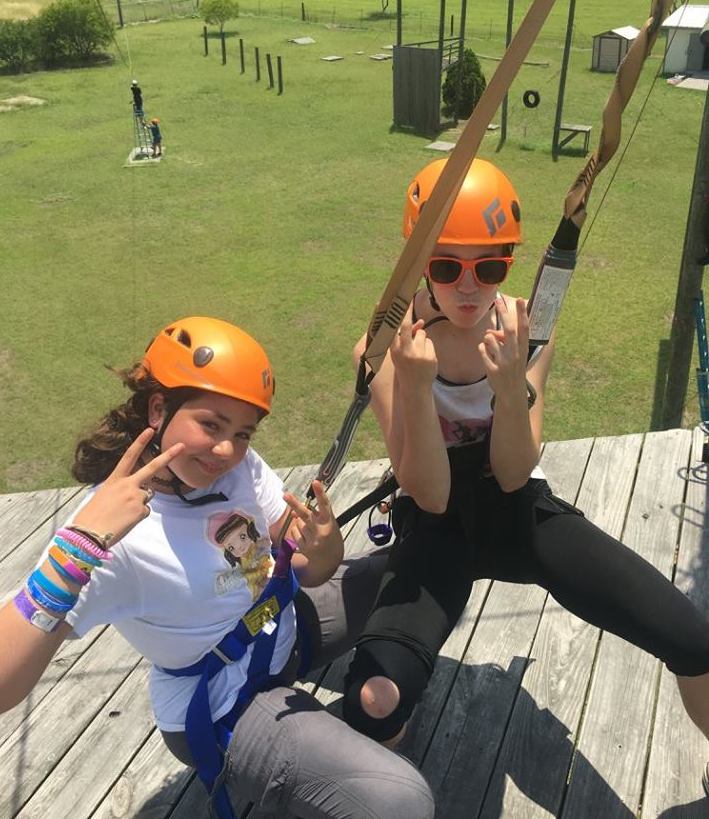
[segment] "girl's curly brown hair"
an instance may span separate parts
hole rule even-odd
[[[158,392],[164,395],[168,412],[200,394],[200,390],[188,387],[166,388],[153,378],[142,364],[138,363],[127,369],[113,370],[133,394],[125,403],[109,411],[99,422],[94,432],[77,443],[71,472],[74,478],[81,483],[94,484],[102,482],[110,475],[129,446],[148,425],[148,404],[151,397]]]

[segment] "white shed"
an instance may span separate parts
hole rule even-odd
[[[709,71],[709,46],[703,44],[700,39],[701,32],[709,20],[709,5],[692,5],[684,4],[677,9],[663,22],[662,27],[667,33],[663,70],[665,74],[673,74]]]
[[[628,50],[633,41],[640,31],[632,26],[625,26],[598,34],[593,37],[593,49],[591,70],[603,72],[615,72]]]

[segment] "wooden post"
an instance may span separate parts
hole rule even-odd
[[[208,56],[208,42],[207,27],[205,24],[203,27],[204,49],[204,57]]]
[[[505,94],[502,104],[501,111],[501,118],[500,139],[496,150],[499,151],[503,146],[506,140],[507,136],[508,102],[509,95]],[[512,37],[512,30],[514,10],[514,0],[508,0],[508,8],[506,34],[506,48],[508,48]]]
[[[455,15],[451,14],[450,19],[450,37],[452,38],[454,34],[454,16]]]
[[[226,43],[224,30],[220,32],[221,43],[222,65],[225,65],[227,61],[226,48]]]
[[[302,21],[306,21],[306,17],[305,6],[304,2],[301,2],[301,15]]]
[[[438,37],[438,41],[439,57],[442,62],[443,50],[443,42],[445,35],[445,0],[439,0],[440,6],[439,26]]]
[[[119,27],[122,28],[124,27],[124,21],[122,13],[121,0],[116,0],[117,6],[117,10],[119,23]]]
[[[462,0],[461,8],[459,36],[458,59],[459,65],[458,82],[456,92],[457,105],[459,105],[462,97],[463,77],[463,65],[465,46],[465,31],[467,7],[467,0]],[[457,119],[457,114],[455,118]]]
[[[271,54],[267,52],[266,57],[266,61],[269,78],[269,90],[274,88],[274,80],[273,69],[272,65]]]
[[[244,43],[242,38],[239,39],[240,59],[240,73],[243,74],[245,73],[245,68],[244,47]]]
[[[566,39],[562,59],[554,127],[552,145],[552,156],[555,161],[557,160],[559,151],[559,133],[562,119],[566,77],[572,40],[575,9],[575,0],[569,0],[569,11],[567,23]]]
[[[396,11],[396,45],[401,47],[402,43],[402,0],[397,0]],[[361,12],[361,18],[363,13]]]
[[[261,76],[260,75],[260,65],[259,48],[256,46],[254,50],[255,54],[256,76],[256,82],[260,81]]]
[[[277,65],[278,87],[278,95],[281,95],[283,92],[283,84],[282,61],[281,56],[277,56]]]
[[[670,349],[663,406],[662,423],[663,428],[681,427],[691,364],[694,335],[693,301],[698,295],[702,285],[703,266],[697,261],[706,250],[704,233],[702,229],[703,208],[709,206],[703,202],[704,197],[709,196],[709,87],[706,93],[691,196],[670,338]]]

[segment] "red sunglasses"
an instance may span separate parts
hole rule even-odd
[[[478,285],[486,286],[499,284],[504,281],[513,262],[513,257],[487,257],[465,260],[452,257],[432,257],[428,263],[426,273],[431,281],[440,285],[456,285],[467,269],[471,271],[474,279]]]

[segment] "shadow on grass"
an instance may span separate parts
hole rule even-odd
[[[649,427],[651,431],[656,431],[664,428],[664,415],[665,395],[668,372],[670,353],[670,339],[663,339],[659,341],[657,354],[654,391],[651,418]]]
[[[363,19],[367,20],[372,21],[395,20],[397,16],[395,11],[390,12],[388,11],[376,11],[365,14]]]
[[[218,32],[207,32],[207,39],[212,40],[220,41],[222,35]],[[234,38],[240,36],[240,31],[224,31],[224,38],[227,39]],[[204,35],[200,33],[198,38],[203,39]]]

